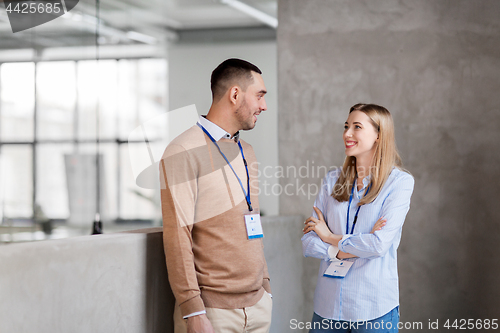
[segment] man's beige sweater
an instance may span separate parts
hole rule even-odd
[[[252,306],[260,300],[264,291],[270,292],[269,276],[263,250],[262,239],[248,239],[244,219],[244,212],[248,209],[243,192],[234,174],[216,147],[199,127],[195,125],[176,138],[168,145],[160,162],[161,200],[162,207],[165,253],[170,284],[183,316],[203,310],[207,307],[234,309]],[[221,138],[218,143],[247,190],[247,178],[244,163],[237,144],[234,140]],[[241,140],[250,175],[251,201],[254,209],[258,209],[258,164],[252,147]]]

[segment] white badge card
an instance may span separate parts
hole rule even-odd
[[[244,215],[248,239],[252,239],[261,238],[263,237],[263,231],[259,212],[251,211],[253,212],[248,212]]]
[[[344,278],[354,262],[352,261],[333,261],[330,265],[326,270],[323,276],[327,277],[336,278]]]

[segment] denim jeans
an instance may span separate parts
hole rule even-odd
[[[398,306],[386,314],[376,319],[364,322],[360,322],[338,321],[323,318],[314,312],[312,322],[312,328],[308,333],[376,333],[398,333],[399,311],[399,306]]]

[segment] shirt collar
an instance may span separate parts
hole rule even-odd
[[[363,183],[363,187],[365,187],[369,185],[371,179],[371,175],[366,176],[362,181]]]
[[[371,175],[366,176],[365,179],[364,177],[362,181],[363,185],[362,189],[359,191],[361,191],[367,187],[370,183],[371,177]]]
[[[206,118],[207,117],[203,115],[199,117],[198,123],[203,126],[214,139],[216,141],[218,141],[223,138],[229,139],[233,139],[237,143],[239,139],[239,130],[232,138],[231,134],[230,134],[220,127]]]

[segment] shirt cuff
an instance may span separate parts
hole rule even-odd
[[[180,304],[180,309],[183,316],[183,317],[191,315],[191,314],[200,312],[205,311],[205,307],[200,295],[198,295]]]
[[[342,239],[338,242],[338,249],[343,252],[347,252],[344,249],[344,244],[345,240],[346,240],[352,236],[352,234],[346,234],[348,235],[343,235]]]
[[[202,311],[200,311],[192,313],[183,317],[183,319],[187,319],[187,318],[199,315],[206,314],[206,311],[204,310]]]
[[[331,261],[340,261],[337,257],[339,250],[336,246],[330,245],[328,249],[328,255]]]

